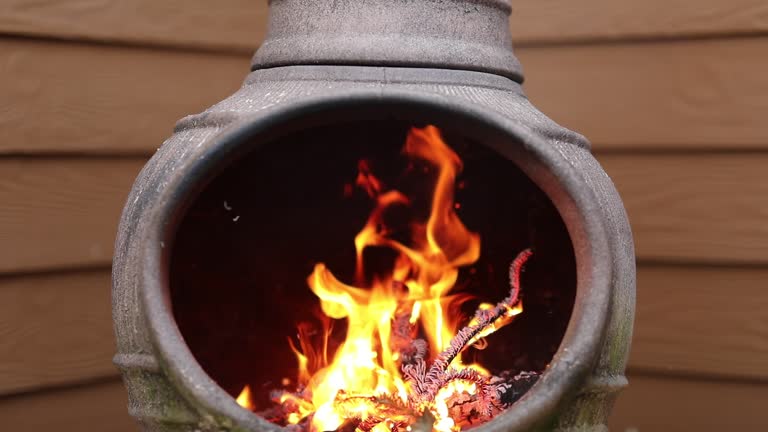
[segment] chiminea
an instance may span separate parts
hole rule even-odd
[[[185,117],[139,175],[124,209],[117,239],[113,273],[113,309],[118,348],[115,358],[129,392],[129,411],[146,431],[455,431],[604,430],[615,397],[622,387],[634,315],[635,273],[632,237],[620,198],[582,136],[558,126],[531,105],[521,89],[522,72],[512,50],[508,26],[510,5],[504,0],[271,0],[268,36],[253,58],[252,71],[239,91],[201,114]]]

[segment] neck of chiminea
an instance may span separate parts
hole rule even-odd
[[[252,69],[294,65],[359,65],[470,70],[498,74],[522,83],[521,67],[513,53],[509,26],[510,0],[270,0],[269,30],[266,39],[253,58]]]

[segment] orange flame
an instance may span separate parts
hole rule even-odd
[[[299,365],[298,381],[305,389],[302,397],[286,394],[279,399],[281,403],[292,408],[287,420],[294,425],[310,415],[312,431],[334,431],[352,417],[384,419],[373,429],[390,430],[392,425],[405,421],[395,413],[388,413],[381,403],[374,401],[384,397],[407,404],[410,385],[402,378],[399,352],[393,346],[393,321],[404,315],[412,325],[418,325],[434,356],[444,350],[458,331],[458,319],[447,316],[446,311],[457,296],[446,296],[456,283],[460,267],[474,264],[480,256],[480,237],[466,228],[455,212],[459,206],[453,201],[456,178],[462,167],[462,162],[456,153],[446,145],[436,127],[428,126],[422,129],[412,128],[402,152],[410,160],[425,164],[434,181],[428,218],[412,222],[408,241],[395,240],[388,230],[385,217],[392,209],[415,205],[401,191],[390,190],[374,176],[368,163],[361,163],[356,183],[376,201],[376,206],[354,241],[356,249],[356,286],[343,283],[322,263],[317,264],[308,279],[308,286],[319,299],[323,313],[332,319],[347,319],[347,337],[328,362],[327,347],[328,328],[324,347],[311,347],[300,337],[301,350],[291,343]],[[378,276],[364,289],[365,269],[364,250],[370,247],[388,247],[398,254],[388,276]],[[453,394],[474,393],[474,384],[457,381],[439,393],[432,411],[436,418],[435,429],[439,431],[459,430],[448,411],[445,401]],[[484,375],[488,372],[476,365],[463,365],[459,355],[450,366],[458,369],[470,367]],[[508,311],[507,321],[522,310],[520,305]],[[495,330],[491,329],[475,339],[473,343]]]

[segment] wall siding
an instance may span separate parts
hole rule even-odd
[[[267,2],[250,0],[218,0],[215,7],[205,0],[167,0],[160,2],[149,0],[104,0],[97,2],[86,0],[70,0],[66,2],[47,0],[31,3],[25,0],[6,0],[0,6],[0,32],[7,34],[28,35],[46,38],[197,48],[220,51],[252,52],[266,34]],[[761,0],[633,0],[622,2],[607,0],[546,0],[512,0],[513,12],[510,25],[516,42],[521,46],[546,44],[702,37],[763,34],[768,33],[768,4]]]
[[[692,263],[768,264],[768,199],[760,199],[768,195],[768,153],[699,153],[673,154],[659,152],[651,154],[611,153],[596,154],[622,194],[631,220],[636,242],[637,256],[642,261]],[[15,247],[0,249],[0,274],[50,269],[91,267],[109,264],[119,216],[132,182],[147,159],[143,156],[131,157],[70,157],[58,159],[49,156],[32,158],[0,157],[0,202],[8,203],[0,208],[0,241]]]
[[[721,40],[693,40],[618,44],[560,45],[516,49],[527,75],[525,88],[533,102],[553,119],[588,136],[598,151],[661,150],[763,150],[768,148],[768,122],[764,121],[768,106],[768,83],[763,72],[768,66],[768,48],[768,36]],[[0,81],[0,127],[9,134],[0,144],[0,153],[151,154],[171,132],[174,123],[185,115],[199,112],[237,90],[248,72],[250,55],[182,51],[74,43],[0,38],[0,59],[4,79]]]
[[[768,381],[768,316],[763,311],[768,310],[768,300],[763,292],[768,283],[768,268],[710,268],[701,266],[641,264],[638,269],[638,305],[630,367],[633,372],[688,376],[706,376],[742,380],[754,379]],[[37,390],[50,386],[70,385],[118,375],[111,361],[114,350],[110,303],[110,271],[106,268],[96,270],[0,277],[0,330],[4,343],[0,347],[0,396]]]
[[[588,136],[624,198],[635,235],[638,259],[638,307],[630,366],[630,386],[619,399],[611,419],[611,431],[763,430],[768,423],[764,402],[768,397],[768,241],[768,77],[768,4],[763,0],[582,0],[515,0],[511,26],[527,78],[525,87],[533,102],[555,120]],[[249,56],[266,34],[266,1],[224,0],[214,6],[201,0],[7,1],[0,4],[0,130],[0,245],[0,344],[0,418],[10,431],[138,430],[127,414],[125,391],[110,360],[114,349],[109,302],[109,267],[117,220],[131,184],[144,162],[171,133],[176,119],[201,111],[238,89],[249,68]]]

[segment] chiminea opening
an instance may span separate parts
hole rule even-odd
[[[380,376],[392,372],[389,361],[401,372],[405,363],[417,364],[421,356],[428,370],[442,350],[450,347],[450,338],[468,325],[482,303],[495,305],[510,295],[509,265],[527,248],[533,252],[521,272],[519,297],[500,313],[496,331],[472,343],[451,366],[464,374],[456,383],[505,386],[504,401],[478,401],[480,388],[454,391],[445,404],[452,422],[465,428],[480,425],[521,397],[550,363],[566,332],[576,297],[576,260],[569,232],[554,203],[511,156],[525,145],[507,136],[503,141],[493,132],[421,107],[417,116],[391,107],[334,115],[331,110],[275,125],[268,133],[236,135],[226,160],[199,176],[183,210],[177,214],[175,234],[171,234],[168,280],[173,317],[191,353],[206,373],[237,402],[279,425],[297,424],[309,428],[312,397],[298,390],[318,387],[324,380],[349,332],[350,311],[334,280],[359,288],[346,292],[359,304],[381,304],[370,297],[374,291],[392,296],[392,309],[378,310],[377,320],[387,317],[389,348],[380,346],[385,335],[379,327],[371,331],[372,362]],[[405,431],[409,409],[398,405],[398,383],[381,376],[375,392],[347,395],[367,397],[365,404],[397,405],[396,413],[380,424]],[[403,380],[412,398],[419,384],[405,375]],[[310,380],[299,371],[299,357],[307,357]],[[404,315],[407,320],[407,343],[400,333]],[[343,358],[347,372],[358,366]],[[379,397],[388,386],[392,400]],[[312,290],[307,281],[311,274],[316,276]],[[344,417],[342,427],[350,427],[352,420]],[[355,239],[363,253],[359,262]],[[380,423],[369,420],[369,430]],[[361,417],[354,426],[367,422]]]

